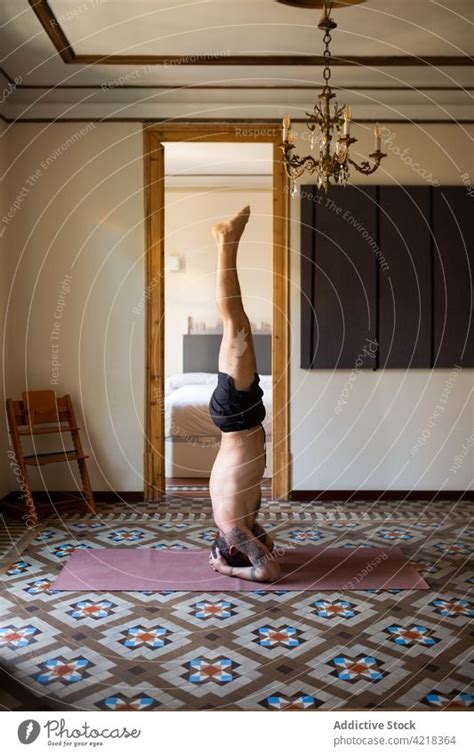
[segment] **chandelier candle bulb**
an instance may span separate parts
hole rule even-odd
[[[344,131],[343,129],[344,136],[349,136],[350,134],[350,123],[352,116],[352,112],[350,106],[345,107],[344,120]]]
[[[283,121],[283,142],[286,142],[288,139],[288,134],[290,127],[291,123],[289,115],[288,114],[284,116]]]
[[[378,123],[375,126],[374,130],[376,146],[376,151],[380,151],[381,147],[381,129]]]

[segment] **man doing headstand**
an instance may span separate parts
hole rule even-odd
[[[250,324],[242,303],[240,287],[236,267],[238,245],[250,215],[250,207],[246,206],[230,220],[214,226],[212,230],[218,249],[216,292],[218,309],[223,321],[223,336],[219,352],[218,383],[209,403],[210,416],[221,431],[221,444],[211,472],[210,489],[214,520],[219,532],[212,546],[209,562],[212,569],[224,574],[258,582],[273,581],[280,575],[279,566],[272,553],[273,545],[272,539],[256,521],[261,499],[261,482],[265,466],[265,433],[262,423],[265,415]]]

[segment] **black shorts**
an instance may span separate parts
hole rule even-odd
[[[259,385],[260,379],[256,372],[252,384],[248,390],[239,390],[235,388],[234,379],[229,374],[218,371],[218,383],[211,397],[209,404],[209,411],[214,424],[223,432],[237,431],[252,428],[262,423],[266,413],[264,405],[262,401],[263,391]]]
[[[229,374],[218,371],[218,384],[212,394],[209,404],[209,411],[214,424],[223,432],[239,431],[261,425],[264,435],[264,453],[266,458],[266,434],[262,423],[267,412],[262,401],[263,391],[259,385],[260,379],[256,372],[249,390],[239,390],[235,388],[234,379]]]

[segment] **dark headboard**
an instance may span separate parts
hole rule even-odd
[[[218,373],[218,357],[222,334],[200,333],[184,334],[183,339],[183,372],[201,372]],[[260,334],[253,334],[253,339],[257,362],[257,369],[259,374],[271,374],[271,334]]]

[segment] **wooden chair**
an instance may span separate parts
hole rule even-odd
[[[37,390],[22,393],[22,400],[7,399],[6,404],[9,428],[14,452],[21,476],[20,481],[28,512],[28,519],[33,527],[39,523],[37,508],[35,504],[28,475],[28,466],[41,466],[49,464],[77,462],[82,484],[82,495],[66,494],[68,498],[54,503],[79,502],[85,500],[90,511],[96,514],[96,509],[85,460],[89,457],[84,453],[70,395],[57,398],[54,390]],[[63,450],[38,454],[35,437],[55,433],[63,435],[70,433],[73,446],[73,450],[64,450],[66,444],[62,441]],[[22,439],[26,436],[32,437],[34,452],[27,455],[23,452]]]

